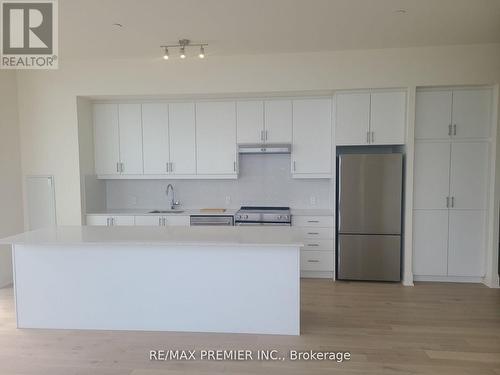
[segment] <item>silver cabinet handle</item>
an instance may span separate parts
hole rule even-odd
[[[455,123],[453,126],[453,135],[456,136],[457,134],[457,126]]]
[[[116,165],[116,172],[120,173],[118,172],[120,172],[119,166],[119,162],[117,162]]]
[[[371,134],[371,143],[374,143],[375,139],[374,138],[374,131],[372,131]]]
[[[314,259],[310,259],[308,260],[307,261],[307,262],[314,263],[319,263],[319,260]]]
[[[158,225],[161,226],[162,226],[162,219],[160,216],[158,219]]]
[[[170,162],[170,172],[174,172],[174,163],[172,162]]]
[[[236,161],[233,161],[233,171],[236,172]]]
[[[370,133],[371,132],[367,131],[366,136],[366,142],[369,143],[370,143]]]
[[[318,247],[319,245],[320,244],[313,243],[311,244],[307,244],[307,246],[314,247]]]
[[[265,130],[265,136],[264,140],[267,141],[268,139],[268,130]]]
[[[306,222],[311,223],[319,223],[319,220],[309,220]]]
[[[107,224],[105,225],[110,226],[110,218],[107,218]]]
[[[454,207],[454,203],[455,199],[453,195],[451,198],[451,207],[453,208]]]
[[[449,202],[450,198],[448,195],[446,198],[446,208],[449,208]]]
[[[452,124],[449,124],[448,129],[448,136],[451,136],[452,134]]]
[[[165,216],[163,219],[163,226],[166,226],[167,222],[167,220]]]
[[[317,232],[309,232],[306,234],[311,235],[319,235],[319,233]]]
[[[120,172],[124,172],[124,163],[122,162],[118,163],[120,164]]]
[[[260,137],[261,141],[264,141],[264,130],[261,130],[260,133]]]
[[[296,161],[293,161],[293,171],[296,171]]]

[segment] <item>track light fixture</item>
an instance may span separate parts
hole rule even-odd
[[[168,48],[179,48],[179,55],[181,59],[185,59],[187,56],[186,51],[186,47],[200,47],[200,51],[198,57],[201,59],[205,58],[205,48],[203,48],[209,44],[203,43],[193,43],[188,39],[181,39],[178,44],[164,45],[160,46],[164,51],[163,59],[168,60],[169,58]]]

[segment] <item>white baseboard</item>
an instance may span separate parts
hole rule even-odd
[[[303,278],[326,278],[333,279],[334,277],[333,272],[329,271],[301,271],[300,275],[302,279]]]
[[[420,276],[414,275],[414,281],[418,281],[439,282],[443,282],[466,283],[483,283],[485,278],[481,277],[455,276]]]

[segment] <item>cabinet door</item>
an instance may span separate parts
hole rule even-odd
[[[292,157],[292,172],[295,177],[305,177],[315,175],[314,177],[331,177],[332,169],[331,160],[332,136],[331,132],[332,128],[331,119],[331,99],[304,99],[304,100],[293,100],[293,134]]]
[[[449,90],[441,91],[419,91],[416,95],[416,109],[415,132],[415,139],[450,139],[450,133],[452,100],[452,92]]]
[[[118,105],[114,104],[94,104],[94,130],[95,164],[95,171],[97,175],[110,175],[119,174],[118,166],[119,160],[119,136],[118,113]]]
[[[426,276],[447,276],[448,254],[448,216],[449,210],[444,210],[414,210],[413,227],[413,271],[415,275]]]
[[[460,209],[486,209],[489,162],[488,164],[488,142],[454,142],[451,146],[451,163],[450,186],[450,196],[453,197],[453,208]]]
[[[150,215],[141,216],[143,215],[139,216],[135,216],[135,225],[140,226],[162,226],[163,224],[162,216]]]
[[[262,101],[239,101],[236,109],[237,117],[237,143],[257,143],[264,142],[264,110]]]
[[[390,144],[405,144],[406,114],[406,92],[402,91],[382,91],[380,92],[372,92],[371,97],[370,124],[370,129],[372,133],[370,143],[379,145]]]
[[[102,215],[87,215],[86,218],[86,225],[91,226],[106,226],[111,223],[109,221],[110,217]]]
[[[466,89],[453,91],[453,101],[452,120],[455,128],[453,138],[486,138],[490,137],[491,131],[491,115],[492,99],[491,90],[486,88],[479,89]]]
[[[190,217],[185,215],[179,216],[176,215],[172,215],[166,216],[166,225],[169,226],[189,226],[190,224]]]
[[[142,105],[142,122],[143,142],[144,174],[163,174],[167,173],[167,164],[169,160],[168,105],[163,103],[150,103]]]
[[[264,119],[265,135],[265,139],[267,143],[292,143],[292,100],[277,100],[266,100],[264,104],[265,121]]]
[[[453,276],[474,276],[481,277],[485,275],[485,245],[484,241],[485,235],[485,214],[484,210],[450,210],[449,241],[449,257],[448,275]]]
[[[117,216],[113,216],[112,219],[112,225],[117,226],[131,226],[135,225],[135,216],[119,215]]]
[[[231,101],[223,101],[219,102],[201,102],[196,104],[196,116],[197,170],[198,174],[236,174],[236,123],[235,102]]]
[[[120,160],[122,163],[122,174],[143,174],[142,133],[141,104],[119,104],[119,124],[120,156]]]
[[[336,130],[335,137],[337,145],[363,145],[368,143],[368,137],[370,114],[370,95],[368,92],[358,93],[339,93],[335,95],[336,105]]]
[[[414,202],[413,204],[415,209],[436,209],[447,208],[447,199],[450,195],[449,190],[450,166],[450,142],[415,142],[414,172]]]
[[[171,173],[176,175],[191,174],[196,174],[196,134],[195,111],[195,107],[194,103],[173,103],[169,105],[169,122],[170,144],[170,149]]]

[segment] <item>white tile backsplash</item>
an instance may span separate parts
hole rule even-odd
[[[165,191],[169,182],[175,187],[176,199],[186,208],[221,207],[232,207],[236,208],[242,205],[278,205],[289,206],[293,208],[308,208],[331,209],[333,204],[335,184],[333,180],[321,179],[292,179],[290,171],[290,155],[276,155],[253,154],[240,156],[240,172],[238,180],[106,180],[106,200],[108,209],[166,208],[168,203]]]

